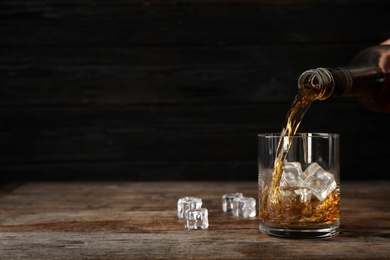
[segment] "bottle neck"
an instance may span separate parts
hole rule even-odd
[[[303,92],[308,91],[315,93],[315,100],[324,100],[332,96],[335,87],[334,78],[332,74],[328,69],[322,68],[317,68],[315,69],[311,69],[306,71],[301,74],[298,80],[298,87],[299,91]]]
[[[309,70],[302,73],[298,80],[298,89],[306,89],[311,88],[316,90],[317,94],[316,100],[323,100],[334,97],[349,97],[370,96],[379,92],[386,82],[386,75],[375,67],[363,67],[359,68],[340,67],[336,68],[318,68]]]

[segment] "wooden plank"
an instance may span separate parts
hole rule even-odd
[[[388,3],[384,1],[284,1],[202,1],[152,1],[92,0],[87,2],[42,0],[34,1],[25,0],[0,2],[0,26],[3,32],[0,41],[0,73],[2,93],[0,97],[0,181],[14,179],[130,179],[256,179],[256,133],[280,131],[288,106],[296,92],[296,80],[301,72],[312,67],[345,65],[357,51],[388,38]],[[377,170],[371,176],[372,166],[384,169],[387,155],[374,153],[388,147],[378,133],[388,133],[387,116],[369,112],[352,102],[342,100],[323,103],[310,111],[302,125],[302,130],[309,131],[339,132],[343,135],[342,166],[349,170],[341,178],[386,178],[386,171]],[[371,137],[362,140],[361,133]]]
[[[331,44],[340,42],[347,43],[353,42],[372,43],[389,38],[387,13],[388,3],[383,1],[378,3],[352,4],[261,4],[235,5],[174,5],[169,7],[165,6],[143,5],[105,5],[101,6],[77,4],[66,5],[43,5],[30,7],[24,3],[18,6],[7,5],[0,9],[0,14],[4,17],[1,24],[3,35],[0,40],[0,46],[117,46],[121,47],[138,46],[170,46],[195,45],[208,46],[269,44],[276,44],[281,42],[296,43],[322,42]]]
[[[3,123],[0,129],[0,144],[2,148],[0,152],[1,171],[6,178],[57,179],[71,178],[82,179],[105,178],[144,179],[235,179],[256,179],[257,134],[263,132],[280,132],[288,105],[265,104],[261,105],[190,106],[113,107],[77,108],[73,107],[45,108],[37,108],[1,109],[0,118]],[[341,147],[342,177],[347,179],[356,178],[387,178],[387,171],[379,170],[386,167],[387,154],[378,152],[386,150],[387,144],[378,133],[390,132],[387,114],[377,114],[355,104],[317,103],[307,114],[301,126],[301,131],[336,132],[342,135]],[[362,138],[362,132],[371,138]],[[372,173],[373,164],[378,170]],[[347,122],[341,125],[333,122]]]
[[[24,105],[42,106],[65,105],[109,105],[114,106],[167,103],[172,104],[200,104],[209,103],[216,104],[227,103],[290,102],[297,91],[297,80],[302,71],[321,66],[347,66],[354,54],[362,49],[361,44],[345,45],[293,45],[281,44],[277,45],[242,47],[216,47],[204,48],[200,47],[178,48],[75,48],[64,47],[42,48],[21,48],[1,49],[0,70],[5,75],[2,79],[3,89],[0,101],[3,106]]]
[[[0,3],[6,6],[21,5],[26,5],[30,7],[39,6],[57,6],[55,5],[64,6],[71,6],[75,5],[84,6],[130,6],[134,5],[137,6],[141,5],[146,6],[159,6],[196,5],[214,5],[218,4],[225,5],[256,5],[271,4],[280,5],[303,4],[333,4],[344,5],[346,4],[369,3],[373,4],[378,3],[384,3],[387,1],[381,0],[350,0],[346,1],[334,0],[150,0],[146,1],[134,0],[111,0],[108,4],[106,0],[90,0],[86,2],[81,2],[77,0],[12,0],[14,1],[5,0]]]
[[[0,249],[4,259],[22,258],[35,259],[109,259],[177,259],[209,258],[220,259],[255,259],[264,258],[271,259],[385,259],[390,256],[389,241],[390,220],[389,201],[389,182],[342,182],[341,231],[339,236],[329,239],[305,240],[295,240],[270,237],[260,233],[258,229],[258,217],[245,219],[235,217],[221,211],[221,196],[228,192],[240,191],[249,196],[257,197],[257,183],[253,182],[108,182],[28,183],[9,193],[0,195],[0,214],[2,218],[0,225]],[[176,217],[176,199],[186,195],[203,197],[203,205],[208,208],[210,225],[207,230],[189,231],[184,229],[183,220]]]

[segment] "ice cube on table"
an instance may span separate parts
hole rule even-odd
[[[199,209],[192,209],[187,212],[186,219],[186,225],[185,227],[190,230],[197,229],[207,229],[209,225],[208,218],[208,210],[205,208],[201,208]]]
[[[232,213],[234,216],[246,218],[249,217],[255,217],[256,215],[256,201],[254,198],[248,197],[241,197],[233,199],[233,206]]]
[[[184,198],[180,198],[177,203],[177,213],[179,218],[185,218],[188,211],[192,209],[200,209],[202,205],[202,200],[201,198],[193,197],[182,197]]]
[[[324,170],[321,166],[316,163],[312,163],[304,172],[300,177],[302,183],[305,187],[309,188],[314,195],[321,201],[322,201],[335,189],[337,185],[333,174]]]
[[[227,193],[222,196],[222,206],[223,212],[232,212],[233,206],[233,199],[243,197],[243,194],[241,193]]]
[[[280,187],[300,187],[299,183],[300,181],[299,176],[303,173],[301,165],[299,162],[285,162],[284,164],[284,168],[282,174],[282,176],[280,182]]]

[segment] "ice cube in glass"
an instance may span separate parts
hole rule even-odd
[[[283,168],[282,176],[280,182],[280,187],[299,187],[299,180],[300,182],[299,176],[303,173],[301,165],[299,162],[288,162],[286,161],[284,165],[284,170]]]
[[[333,174],[323,169],[320,165],[316,163],[311,163],[301,176],[301,182],[305,187],[309,188],[314,195],[321,201],[322,201],[335,189],[337,185]]]

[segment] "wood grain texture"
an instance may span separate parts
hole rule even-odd
[[[257,197],[257,182],[61,182],[35,182],[23,184],[7,190],[0,195],[0,248],[3,259],[158,259],[200,259],[204,258],[225,259],[388,259],[390,255],[390,203],[389,182],[349,182],[341,183],[341,232],[339,236],[329,239],[307,240],[296,240],[276,238],[261,234],[258,229],[259,217],[243,219],[221,212],[221,196],[226,193],[239,191],[248,196]],[[203,206],[208,208],[210,225],[207,230],[190,231],[184,229],[183,219],[178,219],[176,211],[177,199],[184,196],[200,196],[203,200]]]
[[[227,180],[256,178],[256,135],[261,132],[280,132],[288,108],[296,92],[296,80],[303,70],[320,66],[346,66],[356,52],[389,38],[388,1],[357,0],[353,1],[261,0],[164,1],[156,0],[145,1],[101,0],[82,1],[24,0],[10,1],[0,1],[0,87],[0,183],[15,179],[33,180],[116,179],[141,180]],[[336,132],[342,134],[342,179],[388,179],[389,175],[383,169],[386,163],[387,153],[374,154],[389,145],[388,141],[380,138],[380,134],[389,132],[388,115],[368,111],[352,100],[341,99],[314,104],[301,126],[303,131]]]
[[[16,176],[22,179],[49,180],[62,179],[115,179],[152,180],[171,179],[194,180],[231,180],[238,179],[255,180],[257,175],[257,134],[261,132],[278,132],[288,106],[279,109],[277,105],[224,105],[214,106],[203,105],[199,107],[187,106],[162,106],[158,108],[141,106],[129,108],[51,108],[36,108],[7,111],[2,112],[2,122],[13,122],[11,124],[0,126],[3,132],[0,151],[2,167],[2,176],[11,179]],[[341,133],[341,179],[389,178],[386,170],[382,170],[386,165],[387,152],[376,154],[372,151],[386,151],[387,144],[378,133],[390,132],[387,114],[378,115],[359,106],[335,103],[331,108],[328,104],[316,104],[306,117],[300,128],[305,131],[325,131]],[[336,117],[347,123],[342,124],[329,123],[328,119]],[[365,139],[357,130],[361,127],[365,130]],[[377,124],[372,124],[372,119],[375,115]],[[12,118],[18,113],[18,119]],[[374,167],[373,161],[377,163]]]

